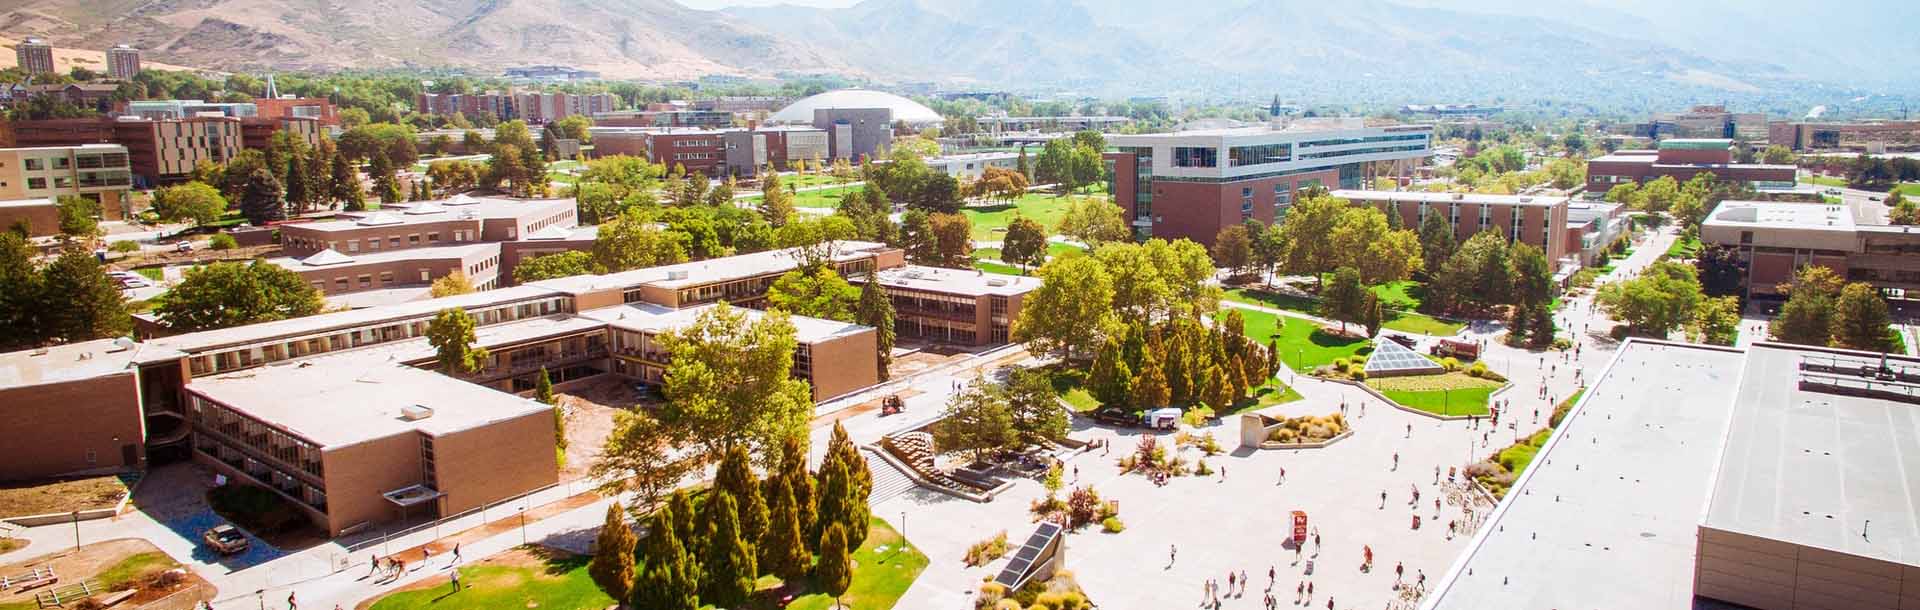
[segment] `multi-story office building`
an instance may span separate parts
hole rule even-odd
[[[618,111],[597,113],[593,115],[594,125],[605,127],[670,127],[725,128],[733,126],[734,116],[732,112],[684,110],[671,110],[659,111],[648,110],[644,111]]]
[[[136,187],[143,188],[184,180],[201,160],[222,164],[244,148],[264,148],[274,132],[293,129],[311,143],[317,142],[318,127],[313,120],[296,118],[274,118],[192,117],[177,119],[148,119],[126,116],[116,118],[60,119],[34,121],[13,121],[0,123],[0,145],[19,147],[73,146],[96,143],[109,143],[123,145],[129,153]]]
[[[289,118],[312,119],[324,126],[339,126],[339,119],[336,106],[327,98],[306,98],[282,97],[280,98],[259,98],[254,100],[258,116],[265,118]]]
[[[949,155],[931,158],[924,160],[930,168],[964,180],[972,180],[980,178],[988,167],[992,167],[1009,170],[1014,170],[1018,168],[1019,153],[1007,152],[980,153]]]
[[[1792,189],[1797,182],[1795,165],[1739,164],[1733,162],[1733,141],[1729,139],[1669,139],[1658,142],[1657,150],[1622,150],[1590,160],[1588,164],[1587,194],[1595,197],[1603,195],[1616,184],[1641,183],[1666,177],[1684,182],[1701,173],[1713,173],[1716,180],[1743,182],[1757,189]]]
[[[1827,266],[1850,281],[1870,282],[1890,297],[1905,299],[1920,297],[1920,233],[1914,227],[1887,225],[1884,206],[1876,203],[1848,204],[1729,201],[1720,203],[1700,229],[1702,241],[1733,248],[1744,265],[1747,293],[1750,297],[1781,298],[1779,286],[1790,283],[1796,271],[1807,265]]]
[[[841,366],[862,359],[872,359],[877,347],[877,336],[874,328],[832,320],[792,316],[797,342],[791,376],[810,382],[813,400],[825,400],[879,383],[877,367],[864,364]],[[613,374],[651,384],[662,384],[671,359],[661,342],[661,336],[692,324],[703,312],[717,305],[709,304],[677,309],[639,302],[587,311],[583,317],[604,322],[609,336],[607,343],[612,352],[611,367]],[[752,309],[739,309],[748,319],[756,320],[766,314]]]
[[[112,99],[118,88],[116,84],[98,83],[35,84],[15,83],[11,85],[0,86],[0,105],[11,107],[36,97],[50,97],[59,101],[103,113],[111,112],[113,106]]]
[[[727,157],[725,131],[693,128],[592,127],[591,132],[597,156],[623,155],[640,156],[671,168],[680,165],[690,175],[696,172],[712,177],[723,175]]]
[[[27,74],[50,74],[56,72],[53,55],[53,47],[44,40],[36,37],[30,37],[16,44],[16,54],[17,66]]]
[[[1024,117],[988,115],[975,118],[976,123],[983,129],[990,133],[1009,132],[1048,131],[1052,132],[1089,130],[1106,131],[1133,123],[1131,118],[1120,116],[1071,116],[1049,117]]]
[[[487,92],[472,94],[448,94],[420,93],[416,99],[416,110],[424,114],[449,115],[459,113],[469,116],[490,115],[500,121],[523,120],[533,124],[543,124],[573,115],[588,115],[612,111],[617,107],[618,97],[603,93],[595,94]]]
[[[1769,140],[1769,126],[1765,113],[1731,113],[1723,105],[1700,105],[1678,113],[1654,113],[1648,122],[1626,125],[1626,135],[1659,140],[1670,138],[1716,139],[1731,139],[1750,144],[1764,143]]]
[[[1301,119],[1282,126],[1109,136],[1108,143],[1118,151],[1105,154],[1110,176],[1110,191],[1125,212],[1138,238],[1190,239],[1210,245],[1220,229],[1254,218],[1271,225],[1279,220],[1300,192],[1311,188],[1361,188],[1371,163],[1408,164],[1431,154],[1432,126],[1420,125],[1367,126],[1361,119]]]
[[[141,50],[126,44],[121,44],[106,50],[106,59],[108,66],[108,76],[113,79],[130,80],[141,71]]]
[[[1625,205],[1593,201],[1568,202],[1566,243],[1571,255],[1577,250],[1580,266],[1603,264],[1600,258],[1608,247],[1628,234],[1630,220],[1627,216]]]
[[[1797,151],[1834,150],[1880,153],[1895,150],[1920,150],[1920,121],[1906,120],[1879,120],[1852,122],[1822,122],[1776,121],[1769,125],[1769,144],[1785,146]]]
[[[133,183],[128,150],[123,146],[112,144],[87,144],[75,146],[0,149],[0,201],[12,202],[0,209],[0,226],[10,227],[19,219],[27,219],[31,235],[49,235],[58,232],[58,212],[51,207],[58,197],[71,195],[85,197],[99,202],[104,219],[119,220],[130,214],[128,194]]]
[[[1356,190],[1335,190],[1330,193],[1334,197],[1375,207],[1386,213],[1399,214],[1401,226],[1415,228],[1422,226],[1428,215],[1438,214],[1449,223],[1458,242],[1463,242],[1479,232],[1494,230],[1510,240],[1518,240],[1541,249],[1549,261],[1557,267],[1567,261],[1561,260],[1578,251],[1577,244],[1567,238],[1569,199],[1564,197]]]
[[[725,165],[722,174],[744,177],[755,177],[763,167],[771,166],[779,170],[788,169],[792,161],[805,161],[809,163],[821,163],[830,157],[827,133],[816,128],[801,126],[773,126],[750,129],[725,130],[722,134],[725,147]]]
[[[722,96],[715,98],[696,100],[691,103],[692,110],[708,111],[747,115],[763,115],[771,113],[792,101],[787,98],[768,96]]]
[[[889,296],[895,310],[896,330],[899,336],[953,344],[976,346],[1004,343],[1009,341],[1011,322],[1018,317],[1025,295],[1040,286],[1038,278],[983,273],[974,271],[918,266],[902,266],[876,272],[876,280]],[[864,276],[852,276],[855,283],[864,283]]]

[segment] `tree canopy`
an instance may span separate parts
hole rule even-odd
[[[218,262],[188,270],[183,281],[160,298],[155,312],[173,329],[184,332],[216,329],[313,315],[325,308],[321,293],[294,271],[256,259],[250,263]]]

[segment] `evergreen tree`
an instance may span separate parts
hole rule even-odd
[[[1023,145],[1018,152],[1016,170],[1030,181],[1034,178],[1031,163]]]
[[[1095,399],[1105,406],[1124,406],[1128,404],[1132,391],[1132,374],[1125,363],[1123,348],[1115,338],[1109,337],[1102,349],[1097,352],[1087,381],[1088,389]]]
[[[770,476],[767,481],[766,493],[769,507],[769,522],[766,537],[760,539],[758,560],[762,569],[775,575],[788,582],[797,582],[807,574],[811,561],[804,539],[791,487],[784,476]]]
[[[589,574],[597,586],[610,597],[617,600],[626,598],[634,583],[635,573],[635,548],[637,539],[626,521],[623,506],[617,501],[610,505],[595,545],[595,553],[589,566]]]
[[[1277,375],[1281,368],[1281,353],[1278,347],[1276,338],[1270,338],[1268,344],[1266,353],[1267,361],[1267,376],[1272,376]]]
[[[815,483],[813,475],[808,471],[807,440],[804,435],[794,435],[782,440],[779,465],[781,477],[785,482],[793,498],[793,507],[803,542],[815,539],[810,536],[816,518]],[[805,547],[810,551],[815,547],[809,542]]]
[[[1531,342],[1534,347],[1546,347],[1552,345],[1555,337],[1555,325],[1549,308],[1543,305],[1535,305],[1532,309],[1532,316],[1529,322]]]
[[[538,401],[544,404],[552,405],[556,404],[557,397],[555,395],[548,370],[544,365],[539,369],[539,375],[536,381],[535,396]]]
[[[1194,376],[1191,370],[1185,338],[1184,325],[1182,321],[1174,321],[1168,328],[1163,342],[1164,348],[1157,363],[1163,375],[1162,380],[1171,402],[1188,402],[1193,396],[1192,380]],[[1136,406],[1149,409],[1172,404],[1168,402],[1159,403],[1140,403]]]
[[[1370,337],[1377,336],[1382,327],[1384,319],[1384,313],[1380,300],[1369,291],[1365,296],[1364,314],[1361,321]]]
[[[737,607],[747,602],[755,589],[755,582],[759,573],[756,564],[754,545],[743,536],[735,498],[725,490],[715,489],[708,497],[702,515],[703,520],[712,524],[712,537],[707,542],[705,559],[702,565],[706,578],[701,597],[703,601],[722,608]]]
[[[840,463],[847,474],[848,486],[846,490],[845,507],[841,522],[846,524],[849,542],[856,546],[864,542],[867,532],[866,524],[871,510],[868,500],[872,491],[872,476],[865,459],[853,443],[842,425],[837,420],[827,450],[828,458]]]
[[[294,209],[304,212],[310,207],[314,199],[313,184],[306,171],[307,165],[304,159],[298,155],[290,155],[286,166],[285,177],[286,200]]]
[[[766,532],[769,508],[762,496],[760,484],[752,470],[749,457],[744,446],[736,445],[727,452],[716,473],[715,488],[725,491],[736,500],[740,530],[743,536],[750,540],[760,540]]]
[[[1438,274],[1445,262],[1450,259],[1457,248],[1457,243],[1452,229],[1444,215],[1430,209],[1421,222],[1419,229],[1419,238],[1423,260],[1423,268],[1428,275]]]
[[[25,236],[10,232],[0,233],[0,351],[12,351],[36,345],[46,338],[47,330],[40,318],[51,309],[42,307],[43,275],[34,265],[33,260],[38,251],[28,244]]]
[[[105,270],[92,253],[77,247],[65,251],[42,271],[39,286],[43,304],[39,308],[39,336],[71,343],[127,335],[132,331],[132,321],[126,306],[125,298],[118,285],[105,274]]]
[[[840,598],[849,588],[851,580],[851,560],[849,552],[850,542],[843,526],[836,524],[825,533],[822,538],[819,563],[815,568],[816,581],[824,592],[835,598],[835,606],[841,606]]]
[[[851,499],[851,486],[844,464],[835,460],[827,460],[823,464],[818,477],[818,497],[812,548],[818,553],[820,542],[826,532],[836,525],[843,525],[853,510]]]
[[[680,516],[674,504],[670,504],[654,514],[646,541],[645,552],[645,566],[631,588],[631,597],[628,605],[636,609],[657,610],[697,610],[700,606],[698,597],[699,579],[690,555],[677,535],[677,524],[688,518]]]
[[[285,220],[284,187],[272,173],[262,168],[253,171],[249,176],[243,188],[240,207],[242,213],[253,226],[264,226],[271,221]]]
[[[374,186],[373,190],[379,196],[381,203],[394,203],[402,200],[402,196],[392,163],[383,152],[376,152],[369,161],[367,171]]]
[[[879,285],[876,270],[869,268],[860,293],[855,320],[859,324],[876,328],[876,349],[878,373],[880,381],[886,381],[890,376],[891,353],[896,339],[894,319],[895,313],[890,299]]]
[[[345,155],[336,154],[332,157],[330,175],[328,182],[328,198],[343,205],[346,211],[360,211],[365,209],[365,201],[361,184],[357,173]]]
[[[1126,365],[1128,371],[1133,372],[1140,371],[1144,360],[1146,347],[1145,324],[1136,322],[1129,324],[1125,337],[1121,344],[1122,363]]]
[[[1140,374],[1134,379],[1132,404],[1137,408],[1148,409],[1160,408],[1171,404],[1171,399],[1167,377],[1160,364],[1160,352],[1149,350],[1144,358],[1145,364]]]
[[[668,506],[672,508],[672,514],[674,518],[671,522],[676,537],[685,548],[690,556],[697,557],[704,555],[703,531],[690,495],[683,490],[676,490],[669,499]],[[698,572],[694,574],[698,581]]]
[[[759,210],[764,218],[776,227],[785,225],[795,212],[792,194],[783,189],[779,175],[769,167],[765,171],[762,179],[763,195]]]

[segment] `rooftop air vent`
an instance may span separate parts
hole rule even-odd
[[[986,282],[989,286],[1000,287],[1005,286],[1009,283],[1004,279],[994,278],[996,279],[990,279]]]
[[[667,278],[670,281],[688,280],[688,272],[683,270],[678,270],[676,271],[668,271]]]
[[[431,417],[435,411],[431,408],[423,405],[416,405],[404,406],[401,411],[401,419],[408,421],[419,421]]]

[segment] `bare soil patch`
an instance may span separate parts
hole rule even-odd
[[[13,517],[114,507],[127,492],[127,487],[116,475],[70,479],[47,480],[0,484],[0,517]]]

